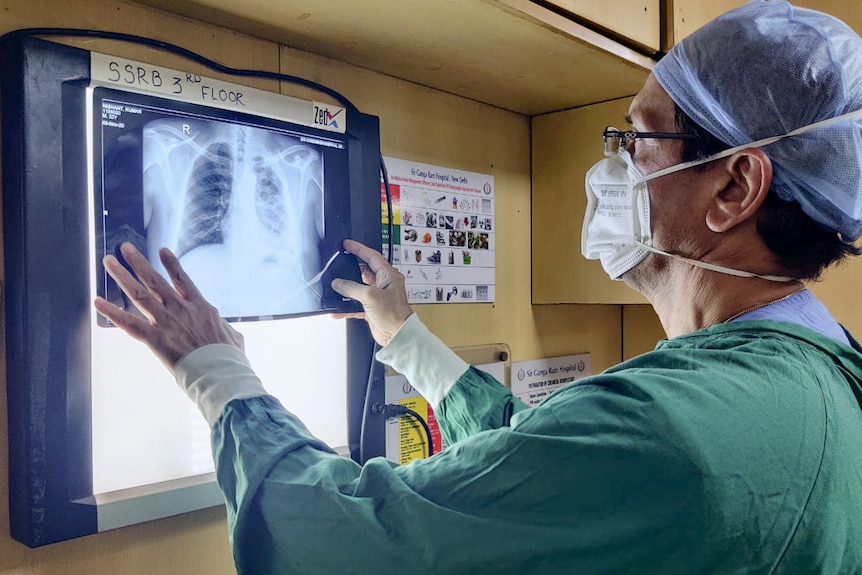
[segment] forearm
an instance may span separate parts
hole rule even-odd
[[[414,312],[405,322],[386,347],[378,352],[377,360],[391,367],[406,377],[410,383],[435,409],[462,375],[469,369],[469,365],[460,358],[426,327]]]
[[[612,436],[620,439],[622,451],[598,456],[593,438],[597,422],[605,432],[621,421],[614,413],[603,413],[604,399],[592,389],[585,389],[581,408],[575,399],[560,413],[532,410],[514,426],[471,435],[434,457],[399,466],[377,457],[362,467],[333,451],[309,433],[302,423],[269,395],[230,400],[220,410],[213,427],[212,441],[218,481],[227,502],[229,527],[239,575],[372,572],[379,575],[403,572],[493,574],[510,571],[552,573],[596,570],[595,532],[603,533],[604,541],[618,541],[634,524],[643,525],[634,536],[649,548],[649,534],[667,531],[666,524],[644,524],[644,518],[678,517],[666,509],[690,505],[676,482],[671,490],[657,482],[658,494],[626,489],[627,474],[620,461],[628,461],[632,469],[654,464],[653,455],[657,452],[664,467],[671,460],[660,450],[644,449],[645,460],[631,454],[630,430],[622,429]],[[251,370],[229,352],[213,351],[216,365],[224,363],[230,376],[198,373],[218,386],[222,380],[232,380],[252,395],[257,390]],[[598,500],[623,497],[619,512],[585,522],[581,514]],[[639,558],[601,552],[603,571],[625,572]],[[454,409],[458,394],[471,395],[469,382],[459,382],[439,406],[442,412]],[[506,388],[477,381],[476,393],[503,393],[488,403],[501,404]],[[226,395],[213,392],[199,394],[209,402],[201,409],[212,414]],[[637,507],[646,501],[664,513]],[[183,378],[198,372],[192,364]]]
[[[480,431],[510,426],[513,415],[529,407],[515,397],[509,390],[490,375],[471,366],[459,379],[439,404],[435,412],[444,439],[449,446]]]
[[[512,396],[510,391],[491,376],[468,365],[422,324],[415,314],[409,318],[387,346],[377,354],[377,358],[407,377],[412,386],[426,398],[435,410],[436,415],[447,444],[451,444],[480,431],[507,426],[512,415],[527,406]]]
[[[235,559],[239,575],[361,573],[398,574],[410,571],[453,573],[453,563],[473,567],[462,572],[481,573],[496,572],[476,564],[482,559],[463,544],[468,533],[481,532],[490,546],[495,530],[484,520],[465,510],[449,509],[448,502],[432,477],[454,479],[447,466],[432,465],[408,482],[397,465],[377,457],[363,467],[328,450],[305,431],[301,424],[269,397],[230,402],[214,428],[213,443],[218,479],[228,504],[228,519]]]
[[[657,533],[675,540],[692,526],[677,525],[680,512],[694,503],[665,449],[633,450],[628,433],[614,429],[620,448],[612,443],[607,454],[596,451],[590,423],[560,422],[558,417],[529,419],[530,433],[510,428],[477,433],[434,457],[399,466],[378,457],[361,466],[330,451],[269,396],[230,402],[215,425],[213,439],[219,482],[227,500],[229,526],[239,575],[360,573],[401,574],[406,572],[487,575],[506,573],[636,572],[644,550],[667,541],[652,539]],[[658,464],[659,459],[669,484],[659,482],[637,489],[630,489],[631,470]],[[595,513],[600,501],[617,501],[607,512]],[[581,418],[602,408],[594,403],[576,415]],[[614,423],[615,414],[602,414]],[[606,552],[613,541],[615,553]]]

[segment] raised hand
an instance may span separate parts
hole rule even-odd
[[[352,240],[345,240],[344,248],[364,262],[362,266],[362,280],[366,285],[343,279],[337,279],[332,282],[332,288],[341,295],[357,300],[363,305],[364,312],[353,314],[332,314],[336,317],[349,317],[364,318],[368,323],[375,341],[382,346],[386,346],[412,312],[407,299],[404,276],[390,265],[382,254],[363,244]]]
[[[225,343],[243,350],[243,337],[219,316],[217,309],[206,301],[183,269],[175,256],[167,248],[160,250],[159,256],[174,285],[169,285],[140,252],[128,242],[121,245],[121,253],[137,275],[137,280],[112,254],[104,258],[105,268],[127,296],[147,319],[125,311],[102,298],[97,298],[94,303],[96,310],[133,338],[146,343],[173,374],[175,366],[185,355],[206,344]]]

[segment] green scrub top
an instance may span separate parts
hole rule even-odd
[[[859,346],[847,347],[801,327],[769,320],[716,326],[660,343],[656,350],[558,390],[533,410],[512,397],[510,390],[471,367],[438,404],[436,415],[449,448],[433,457],[400,466],[379,457],[362,466],[336,454],[308,432],[301,422],[268,396],[230,401],[215,422],[212,438],[218,481],[225,495],[235,561],[240,575],[303,573],[336,574],[528,574],[860,573],[862,569],[862,359]]]

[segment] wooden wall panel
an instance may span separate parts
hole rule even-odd
[[[603,158],[602,131],[609,124],[623,129],[631,98],[625,98],[533,118],[533,215],[532,228],[533,250],[533,303],[602,303],[606,304],[645,303],[645,298],[622,282],[610,280],[598,260],[586,261],[581,254],[581,233],[587,203],[584,178],[591,166]]]
[[[637,90],[653,67],[652,59],[531,0],[375,0],[360,2],[353,0],[164,0],[137,0],[147,4],[271,40],[304,51],[325,56],[520,113],[532,115],[617,98]],[[606,3],[619,15],[613,21],[625,20],[631,32],[643,18],[637,14],[629,19],[616,4]],[[635,0],[630,2],[639,12],[646,5],[658,4],[658,0]]]
[[[660,49],[661,31],[661,2],[657,0],[631,0],[623,2],[597,2],[593,0],[548,0],[548,3],[557,6],[628,40],[639,44],[649,51],[656,52]]]

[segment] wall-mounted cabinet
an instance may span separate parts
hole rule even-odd
[[[579,20],[583,20],[597,26],[610,35],[620,37],[625,43],[632,43],[650,53],[659,52],[661,45],[661,2],[657,0],[628,0],[624,2],[597,2],[593,0],[548,0],[548,4],[558,7]]]
[[[678,42],[695,30],[721,14],[735,8],[745,4],[748,0],[668,0],[672,3],[673,34],[674,42]],[[862,31],[862,2],[855,0],[792,0],[792,4],[796,6],[818,10],[832,15],[843,20],[858,32]]]
[[[145,4],[269,40],[526,115],[535,115],[633,95],[644,81],[654,62],[648,57],[558,13],[528,0],[379,0],[358,2],[354,0],[295,0],[275,2],[268,0],[137,0]],[[634,20],[623,34],[642,25]],[[608,13],[605,19],[612,25],[613,17]]]
[[[598,261],[586,261],[581,254],[581,230],[586,207],[584,175],[593,164],[603,158],[601,133],[607,125],[623,126],[631,99],[626,98],[532,118],[532,279],[533,304],[574,303],[599,303],[608,304],[647,303],[642,296],[621,282],[609,280]]]

